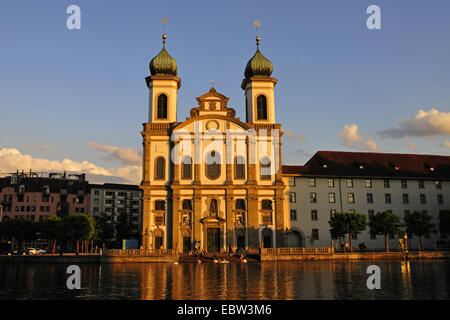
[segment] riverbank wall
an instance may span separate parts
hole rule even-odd
[[[419,252],[365,252],[343,253],[339,253],[301,254],[268,254],[262,253],[260,259],[262,261],[292,261],[321,260],[347,261],[356,260],[383,260],[426,259],[450,259],[450,251],[421,251]]]
[[[61,263],[69,264],[86,263],[172,263],[179,260],[179,256],[114,256],[92,255],[62,255],[64,256],[56,255],[55,256],[49,255],[27,255],[23,256],[17,255],[13,255],[9,256],[0,256],[0,263]]]

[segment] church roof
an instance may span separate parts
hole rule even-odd
[[[151,60],[149,65],[150,69],[151,75],[170,75],[177,76],[177,64],[175,59],[169,55],[165,47],[165,41],[167,35],[163,34],[163,47],[161,51]]]

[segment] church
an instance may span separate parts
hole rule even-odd
[[[282,246],[283,236],[286,226],[285,193],[286,186],[282,176],[281,145],[281,125],[276,123],[274,92],[278,80],[272,77],[273,65],[259,50],[260,37],[256,38],[256,52],[246,65],[241,85],[244,95],[246,110],[245,122],[236,117],[236,111],[227,105],[229,98],[218,92],[212,86],[209,91],[197,97],[198,105],[191,109],[190,114],[183,122],[177,122],[177,93],[181,86],[181,80],[177,75],[177,62],[165,49],[167,35],[163,33],[163,48],[150,62],[150,75],[145,79],[149,92],[149,117],[141,132],[143,139],[143,177],[140,187],[143,191],[142,245],[146,249],[173,249],[182,254],[195,248],[209,252],[223,252],[230,249],[257,252],[262,247],[270,248]]]

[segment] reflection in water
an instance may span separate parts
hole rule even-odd
[[[212,299],[216,300],[225,299],[235,300],[248,299],[374,299],[450,299],[450,261],[407,261],[385,262],[378,261],[350,262],[316,262],[312,261],[298,262],[283,262],[211,264],[180,264],[176,265],[162,263],[142,264],[81,264],[82,290],[68,290],[66,286],[67,277],[65,264],[0,264],[0,299],[175,299]],[[368,290],[366,286],[367,267],[373,263],[381,268],[381,290]]]

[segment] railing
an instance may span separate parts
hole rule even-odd
[[[294,247],[292,248],[262,248],[261,250],[261,254],[272,255],[286,255],[307,254],[329,254],[334,253],[334,251],[332,247]]]
[[[111,256],[160,256],[175,255],[177,251],[170,249],[146,249],[148,250],[142,249],[104,249],[102,253],[102,255]]]

